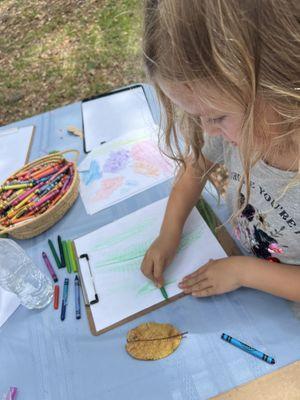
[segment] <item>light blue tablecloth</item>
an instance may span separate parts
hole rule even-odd
[[[84,400],[88,399],[115,400],[125,399],[132,400],[198,400],[205,399],[279,368],[300,358],[300,321],[293,316],[289,302],[254,290],[242,289],[226,295],[204,299],[184,298],[98,337],[93,337],[90,333],[86,316],[79,320],[75,320],[73,290],[70,290],[66,321],[62,322],[58,311],[54,310],[52,305],[41,311],[30,311],[21,306],[0,329],[0,394],[12,386],[17,386],[19,390],[18,400]],[[64,218],[46,233],[32,239],[19,242],[42,270],[41,252],[48,249],[47,238],[55,240],[58,233],[66,239],[73,239],[121,217],[168,195],[171,183],[164,183],[122,202],[93,216],[86,215],[80,198]],[[153,362],[136,361],[128,356],[125,350],[126,334],[128,330],[145,321],[168,322],[189,333],[177,351],[168,358]],[[82,126],[81,105],[77,103],[13,124],[15,126],[35,124],[36,131],[30,158],[34,159],[54,150],[73,148],[82,149],[82,141],[78,138],[70,135],[65,131],[68,125]],[[219,339],[223,331],[275,357],[276,365],[271,366],[233,347]],[[225,205],[217,207],[213,198],[206,195],[217,213],[223,220],[227,217]],[[148,95],[156,117],[157,107],[149,90]],[[59,269],[58,274],[61,285],[67,273]]]

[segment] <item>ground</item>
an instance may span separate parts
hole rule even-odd
[[[142,0],[0,0],[0,126],[83,99],[120,86],[145,80],[141,60],[142,13]],[[215,181],[218,186],[223,184],[226,173],[221,168],[215,175]]]
[[[143,71],[140,60],[141,40],[142,2],[137,0],[0,0],[0,125],[28,117],[125,84],[143,80]]]

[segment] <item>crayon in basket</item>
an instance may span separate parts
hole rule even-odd
[[[23,222],[42,214],[54,206],[67,192],[74,180],[74,164],[63,158],[58,160],[52,160],[48,162],[43,162],[36,166],[29,168],[25,167],[23,171],[17,173],[6,180],[0,187],[0,225],[6,227],[10,227],[21,222]]]

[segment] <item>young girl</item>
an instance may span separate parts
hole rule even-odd
[[[260,290],[294,301],[300,301],[300,72],[299,64],[300,44],[300,9],[298,0],[145,0],[144,55],[147,72],[164,106],[167,118],[165,139],[173,157],[181,163],[180,173],[170,195],[160,234],[148,249],[142,264],[142,272],[159,287],[163,285],[163,272],[173,259],[179,244],[183,226],[191,210],[197,202],[208,175],[219,164],[225,165],[230,176],[226,196],[236,235],[249,255],[212,260],[182,280],[179,286],[185,293],[200,297],[226,293],[243,286]],[[181,134],[185,143],[185,152],[180,149]],[[181,115],[180,135],[175,123]]]

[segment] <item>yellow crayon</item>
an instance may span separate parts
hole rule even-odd
[[[11,218],[12,223],[13,222],[17,219],[21,217],[27,210],[25,206],[23,209],[22,209],[13,216],[13,218]]]
[[[34,192],[32,193],[25,198],[18,204],[14,207],[16,210],[20,208],[25,204],[33,197],[37,194]]]
[[[5,185],[1,186],[1,190],[5,190],[18,189],[22,189],[32,187],[33,185],[32,183],[28,183],[26,184],[21,184]]]
[[[7,213],[7,217],[10,219],[14,217],[16,215],[22,212],[23,212],[23,210],[27,209],[27,206],[25,205],[24,204],[23,208],[22,208],[19,210],[15,208],[13,208]]]

